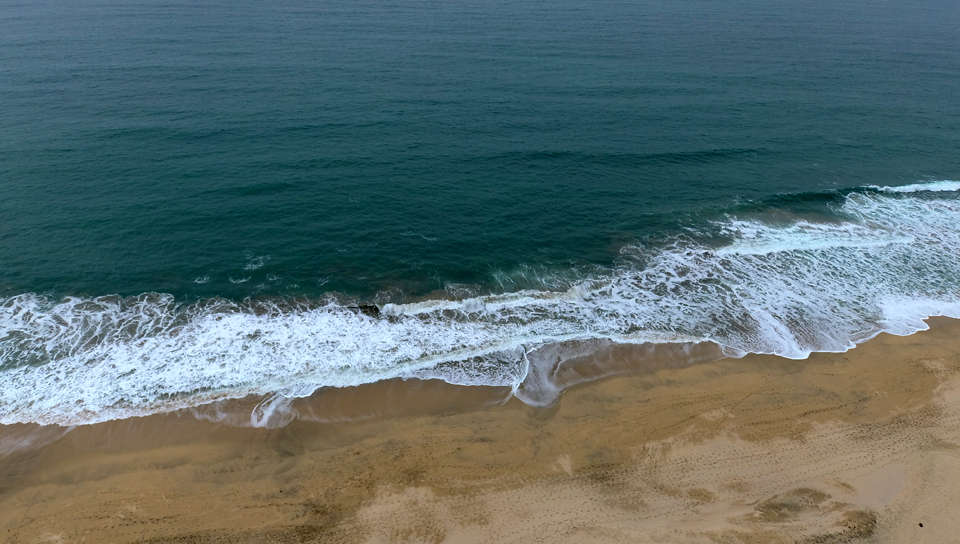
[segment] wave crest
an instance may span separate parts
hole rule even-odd
[[[531,354],[562,342],[600,340],[623,344],[695,344],[711,342],[729,356],[753,352],[801,359],[814,351],[844,351],[882,331],[905,335],[925,327],[921,319],[931,315],[960,316],[960,203],[957,199],[882,192],[850,192],[835,212],[840,222],[794,221],[788,224],[730,218],[718,226],[731,243],[718,248],[681,238],[661,249],[626,246],[624,262],[610,273],[596,274],[561,292],[525,290],[506,294],[383,306],[379,315],[358,312],[332,302],[281,300],[234,302],[216,299],[186,305],[165,294],[53,300],[31,293],[0,300],[0,423],[82,424],[184,408],[219,400],[280,392],[285,397],[307,396],[320,387],[357,385],[390,378],[439,378],[455,384],[509,386],[533,404],[544,404],[550,396],[531,390]]]

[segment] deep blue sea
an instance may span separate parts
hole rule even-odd
[[[880,332],[912,334],[929,314],[960,317],[960,70],[960,4],[954,0],[899,1],[725,0],[513,0],[0,0],[0,422],[87,423],[181,408],[253,394],[300,397],[324,387],[354,385],[392,378],[437,378],[456,384],[518,386],[528,377],[532,353],[573,341],[651,344],[714,342],[730,357],[755,352],[802,358],[815,351],[843,351]]]

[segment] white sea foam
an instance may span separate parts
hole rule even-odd
[[[921,319],[933,314],[960,317],[960,203],[956,198],[924,198],[912,194],[851,193],[836,213],[844,221],[825,224],[801,221],[781,226],[732,218],[719,227],[733,243],[718,249],[681,239],[661,250],[628,245],[617,271],[589,278],[562,292],[528,290],[497,295],[383,306],[381,317],[373,317],[330,303],[311,305],[286,301],[240,303],[218,300],[179,305],[170,295],[147,294],[131,298],[109,297],[55,301],[31,293],[0,300],[0,423],[31,422],[75,425],[189,407],[216,400],[274,394],[251,415],[250,425],[274,426],[290,415],[282,410],[290,397],[306,396],[321,386],[350,386],[395,377],[439,378],[457,384],[519,386],[529,374],[529,352],[565,340],[603,339],[634,343],[716,342],[730,356],[754,351],[801,359],[813,351],[843,351],[882,331],[905,335],[926,327]]]
[[[244,267],[244,270],[256,270],[262,267],[269,258],[269,256],[255,256],[249,253],[246,253],[247,262]]]
[[[960,190],[960,181],[942,180],[936,181],[926,182],[901,186],[869,186],[870,188],[885,192],[894,193],[934,192],[956,191]]]
[[[883,246],[895,243],[909,243],[913,239],[894,231],[887,231],[853,223],[830,224],[799,221],[776,229],[757,221],[747,221],[732,219],[721,225],[721,233],[735,238],[735,243],[715,251],[719,255],[763,255],[782,252],[836,248],[864,248],[874,246]]]

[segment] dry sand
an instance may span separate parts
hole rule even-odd
[[[408,382],[320,394],[306,410],[354,420],[325,424],[299,420],[279,429],[242,429],[200,420],[186,414],[155,416],[65,430],[24,426],[0,428],[0,540],[13,543],[66,542],[706,542],[718,543],[956,542],[960,536],[960,322],[937,319],[931,330],[904,338],[883,335],[845,354],[818,354],[803,362],[758,355],[605,380],[571,389],[553,409],[533,409],[515,400],[496,406],[505,391]]]

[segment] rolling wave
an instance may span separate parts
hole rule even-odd
[[[960,181],[942,180],[940,181],[935,181],[898,186],[870,186],[870,188],[889,193],[903,193],[926,192],[951,192],[960,190]]]
[[[530,353],[561,342],[600,339],[617,343],[649,344],[713,342],[729,357],[761,352],[802,359],[814,351],[843,351],[879,333],[908,334],[926,328],[922,320],[930,315],[960,316],[960,199],[942,192],[960,190],[958,182],[933,182],[902,187],[848,192],[831,211],[829,221],[729,217],[713,226],[727,243],[718,247],[681,236],[665,247],[651,248],[638,244],[622,248],[623,259],[611,272],[587,277],[564,292],[529,290],[471,298],[385,305],[376,311],[360,312],[331,301],[263,300],[238,302],[216,299],[187,304],[164,294],[149,293],[134,297],[112,296],[55,300],[29,292],[0,302],[0,423],[84,424],[178,409],[253,394],[300,397],[326,386],[349,386],[391,378],[439,378],[457,384],[519,387],[530,374]]]

